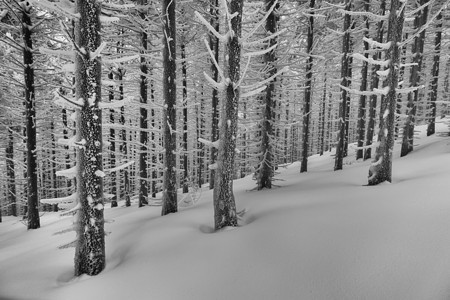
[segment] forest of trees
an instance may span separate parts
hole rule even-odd
[[[368,186],[392,180],[392,151],[395,143],[401,144],[401,156],[409,154],[415,146],[414,125],[428,124],[428,135],[435,134],[435,119],[447,114],[450,67],[447,26],[449,19],[447,2],[440,0],[409,1],[405,0],[286,1],[270,0],[201,0],[187,1],[165,0],[59,0],[0,0],[0,215],[23,216],[28,229],[40,228],[39,213],[52,210],[77,215],[75,273],[96,275],[105,267],[105,253],[103,209],[105,205],[116,207],[121,199],[127,207],[135,200],[140,205],[162,205],[162,215],[176,212],[180,202],[187,197],[193,198],[201,187],[214,189],[215,229],[237,225],[238,214],[233,193],[233,180],[252,174],[258,190],[272,188],[279,166],[301,160],[301,172],[307,172],[308,156],[333,151],[336,171],[344,169],[350,146],[356,148],[356,159],[372,160],[368,175]]]

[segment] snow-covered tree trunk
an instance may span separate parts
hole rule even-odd
[[[212,107],[211,130],[211,140],[216,142],[219,138],[219,130],[218,126],[219,118],[219,97],[217,89],[213,88],[212,91]],[[214,59],[215,60],[211,59],[211,70],[212,74],[211,78],[217,82],[218,80],[219,73],[214,61],[219,62],[219,39],[211,32],[209,32],[209,46],[212,50],[214,54]],[[210,13],[211,17],[210,22],[211,26],[219,33],[219,19],[218,0],[210,0]],[[211,147],[210,153],[211,155],[210,164],[212,165],[216,163],[217,157],[217,150],[215,147]],[[212,189],[214,188],[215,173],[216,169],[210,169],[209,188]]]
[[[357,143],[358,149],[356,153],[356,159],[363,159],[363,150],[365,130],[366,120],[365,116],[366,108],[366,95],[362,93],[359,100],[358,114],[357,129],[358,138]],[[361,71],[361,82],[360,91],[367,91],[368,75],[368,64],[367,60],[369,57],[369,45],[366,40],[364,43],[364,55],[366,59],[363,63]],[[367,39],[369,36],[369,18],[365,15],[364,20],[366,30],[364,35]],[[369,0],[364,0],[364,6],[365,12],[370,12]]]
[[[163,193],[162,216],[177,211],[177,182],[176,159],[176,97],[176,27],[175,12],[176,0],[163,0],[162,4],[163,36],[163,44],[164,48],[163,53],[163,65],[164,69],[163,76],[163,92],[165,104],[164,105],[163,123],[164,133],[164,168]]]
[[[109,131],[110,155],[110,162],[109,164],[112,169],[116,166],[116,157],[115,150],[116,152],[115,134],[115,130],[112,125]],[[116,172],[111,172],[110,176],[111,180],[110,193],[113,195],[111,199],[111,207],[118,207],[117,199],[118,201],[117,192]],[[113,102],[115,97],[114,85],[112,85],[108,88],[110,88],[108,97],[110,102]],[[114,109],[111,108],[109,118],[110,116],[110,125],[114,124]],[[113,81],[114,73],[113,68],[108,72],[108,79]]]
[[[14,139],[12,127],[8,127],[8,140],[7,145],[5,150],[6,164],[7,192],[7,203],[9,207],[8,211],[11,216],[17,216],[16,195],[16,185],[15,172],[14,149]]]
[[[32,27],[30,15],[31,9],[31,5],[27,1],[21,2],[22,14],[22,32],[24,44],[23,51],[25,94],[26,123],[27,169],[27,173],[28,207],[27,211],[28,215],[28,220],[27,229],[36,229],[40,227],[40,223],[38,205],[39,205],[38,196],[37,152],[36,145],[36,107],[35,98],[34,75],[32,36]]]
[[[436,18],[436,31],[435,40],[433,61],[431,86],[429,94],[430,102],[430,116],[429,123],[427,129],[427,137],[435,133],[436,104],[437,98],[439,73],[441,52],[442,30],[442,11]]]
[[[180,46],[182,63],[181,61],[182,69],[182,87],[183,119],[183,151],[184,149],[183,158],[183,170],[182,189],[183,193],[188,193],[189,189],[188,162],[188,114],[187,91],[187,71],[186,52],[186,48],[185,41],[183,36],[182,42]]]
[[[99,106],[101,99],[101,61],[99,56],[95,57],[96,51],[100,45],[100,24],[99,17],[101,6],[98,0],[76,0],[76,11],[80,16],[76,23],[75,30],[75,42],[77,49],[75,62],[76,68],[76,99],[82,100],[82,107],[77,112],[77,141],[78,145],[77,156],[77,190],[79,205],[77,225],[77,238],[75,258],[75,276],[84,274],[95,275],[101,272],[105,266],[105,255],[103,191],[102,150],[102,115]]]
[[[236,206],[233,191],[233,182],[235,161],[238,115],[238,106],[240,91],[238,84],[240,80],[240,73],[241,45],[239,40],[241,36],[242,20],[243,0],[233,0],[227,3],[229,15],[226,16],[231,28],[229,28],[225,52],[225,78],[227,79],[224,99],[222,105],[220,124],[220,134],[217,166],[214,191],[214,209],[215,229],[218,230],[227,226],[237,226]]]
[[[258,190],[272,187],[272,179],[274,171],[274,155],[273,138],[274,108],[275,86],[274,81],[270,81],[267,85],[265,96],[265,101],[261,132],[262,137],[261,146],[261,155],[258,173]],[[267,78],[273,77],[277,70],[275,65],[276,61],[275,48],[264,55],[264,61],[267,71]],[[266,20],[265,28],[268,33],[272,34],[276,32],[278,27],[278,20],[277,11],[279,4],[277,3],[276,7],[268,16]],[[269,12],[276,0],[265,0],[266,11]],[[269,39],[268,47],[273,47],[276,43],[276,38]]]
[[[366,135],[366,140],[365,144],[367,148],[364,153],[364,160],[370,159],[372,155],[372,148],[367,146],[372,145],[373,141],[375,126],[375,122],[377,102],[377,94],[372,94],[369,99],[368,120]],[[379,77],[376,72],[380,70],[380,65],[374,64],[371,70],[371,82],[370,89],[378,88],[379,82]],[[379,43],[383,43],[384,29],[384,20],[380,20],[377,25],[376,39],[375,41]],[[379,13],[380,16],[384,16],[386,9],[386,0],[381,0],[380,4]],[[373,60],[380,60],[382,55],[381,51],[377,51],[373,56]]]
[[[345,147],[347,142],[346,141],[348,137],[346,134],[346,124],[348,105],[348,94],[347,90],[349,86],[348,74],[350,55],[349,57],[350,45],[350,33],[349,31],[351,23],[351,16],[348,12],[344,15],[343,38],[342,50],[341,71],[341,91],[339,117],[340,118],[339,125],[338,143],[336,149],[335,163],[334,170],[341,170],[343,166],[343,160],[346,151]],[[352,1],[346,0],[345,7],[345,11],[350,11],[351,9]]]
[[[402,35],[404,19],[404,7],[400,0],[391,0],[391,4],[388,22],[387,43],[389,43],[389,47],[387,51],[385,60],[389,61],[388,68],[389,72],[387,78],[384,83],[384,87],[388,89],[386,96],[382,99],[380,112],[381,112],[378,138],[379,144],[376,150],[375,158],[370,167],[369,172],[368,185],[375,185],[385,181],[391,182],[392,178],[392,155],[394,144],[395,123],[396,101],[397,93],[396,89],[398,84],[398,68],[400,52],[399,44],[402,39]]]
[[[301,164],[300,173],[307,172],[307,166],[309,153],[308,150],[309,146],[310,122],[312,94],[312,72],[313,60],[312,51],[314,39],[314,12],[315,0],[310,0],[309,10],[308,14],[310,15],[309,17],[307,39],[307,47],[306,52],[308,56],[309,54],[306,64],[306,74],[305,93],[303,115],[303,126],[302,133],[303,131],[302,148],[302,160]]]

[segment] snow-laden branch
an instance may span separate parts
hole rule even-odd
[[[96,58],[101,56],[101,53],[106,46],[107,44],[106,42],[102,42],[99,46],[94,52],[90,52],[90,59],[91,61],[96,59]]]
[[[259,27],[265,23],[267,19],[273,11],[278,3],[278,0],[277,0],[275,1],[274,1],[272,6],[270,8],[266,13],[262,19],[254,26],[252,30],[251,30],[243,37],[242,42],[242,43],[246,43],[246,42],[256,31]]]
[[[72,193],[74,194],[65,197],[41,199],[40,202],[46,204],[53,204],[68,203],[72,203],[76,201],[78,197],[78,194],[76,193]]]
[[[69,147],[73,148],[77,146],[76,143],[76,136],[74,136],[68,139],[61,138],[57,140],[57,143],[60,145]]]
[[[75,13],[75,6],[71,1],[67,0],[61,0],[57,2],[52,2],[45,0],[30,0],[31,3],[45,10],[55,12],[61,14],[70,19],[76,19],[80,18],[80,14],[79,13]]]
[[[378,95],[380,94],[379,92],[369,91],[362,91],[354,89],[349,88],[341,85],[339,84],[338,86],[342,89],[348,92],[349,93],[357,95],[370,96],[374,95]]]
[[[240,98],[244,98],[253,96],[258,94],[266,89],[266,85],[263,86],[258,88],[254,90],[249,91],[240,95]]]
[[[130,161],[126,163],[116,167],[110,169],[104,170],[105,173],[109,173],[116,172],[122,170],[135,163],[135,161]]]
[[[246,52],[248,53],[243,54],[243,57],[249,57],[260,56],[265,54],[275,49],[278,45],[277,43],[268,48],[258,51],[250,52]]]
[[[388,66],[390,62],[390,60],[385,60],[381,61],[375,60],[369,57],[370,58],[367,58],[361,54],[359,53],[353,53],[355,54],[351,54],[353,58],[357,58],[356,59],[368,62],[370,64],[374,64],[382,66]]]
[[[229,35],[222,35],[214,29],[211,25],[201,14],[196,11],[194,13],[197,18],[202,24],[206,26],[211,33],[218,38],[221,42],[226,43],[228,36]]]
[[[241,86],[242,89],[251,90],[257,89],[262,86],[265,85],[271,81],[276,77],[285,72],[289,70],[289,67],[285,67],[272,76],[264,80],[254,84],[246,86]]]
[[[224,73],[222,69],[220,67],[218,63],[215,58],[214,54],[212,52],[206,39],[204,39],[204,42],[212,60],[217,70],[219,75],[224,83],[228,82],[227,81],[224,75]]]
[[[382,95],[387,95],[390,90],[389,86],[387,86],[380,89],[376,88],[373,89],[374,93],[375,92]]]
[[[77,101],[76,99],[67,97],[56,91],[53,92],[55,99],[54,97],[54,102],[55,104],[64,108],[81,108],[83,105],[83,101]]]
[[[111,59],[103,57],[102,59],[102,63],[106,64],[110,64],[116,66],[118,66],[118,64],[126,62],[132,60],[140,58],[140,55],[134,55],[130,56],[126,56],[118,58]]]
[[[219,147],[219,140],[217,140],[213,142],[202,138],[198,138],[198,142],[199,142],[209,147],[210,147],[218,149]]]
[[[71,168],[58,171],[55,172],[56,176],[60,176],[65,177],[69,179],[75,178],[78,170],[77,166],[76,165],[72,167]]]
[[[370,18],[371,20],[378,21],[384,21],[388,19],[389,15],[390,14],[381,15],[377,15],[369,12],[365,12],[351,11],[343,9],[339,9],[338,8],[337,13],[341,13],[343,15],[348,14],[346,15],[355,16],[361,16]]]
[[[112,23],[116,23],[120,21],[120,18],[116,17],[112,16],[114,17],[102,15],[99,18],[100,21],[102,25],[107,25]]]
[[[400,94],[407,94],[415,91],[424,87],[422,84],[421,86],[411,87],[399,89],[396,89],[396,92]]]
[[[287,30],[285,27],[284,29],[277,31],[266,37],[262,38],[258,40],[243,43],[243,45],[247,47],[248,46],[252,46],[257,45],[261,43],[263,43],[267,41],[275,38],[283,33],[287,31]]]
[[[62,57],[69,60],[74,61],[75,59],[75,55],[74,51],[58,50],[54,50],[42,47],[38,47],[40,48],[38,49],[41,54],[51,55],[53,56]]]
[[[217,82],[212,78],[204,71],[203,73],[205,77],[205,78],[212,87],[217,90],[220,91],[225,89],[225,81]]]
[[[132,97],[126,97],[125,99],[117,101],[111,102],[99,102],[99,108],[106,109],[110,109],[119,108],[127,105],[131,103],[133,99]]]
[[[388,50],[391,46],[392,43],[390,41],[385,43],[381,43],[374,40],[370,38],[364,37],[363,36],[363,41],[367,43],[368,43],[371,48],[379,48],[384,50]]]

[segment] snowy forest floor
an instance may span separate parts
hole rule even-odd
[[[114,222],[106,223],[106,231],[111,232],[106,238],[107,267],[99,276],[73,278],[73,248],[56,249],[74,239],[74,232],[54,235],[71,224],[72,218],[61,217],[56,213],[45,213],[41,218],[41,229],[29,231],[17,218],[5,217],[0,226],[0,299],[66,300],[75,299],[172,299],[197,300],[230,299],[450,299],[450,202],[448,188],[450,181],[450,139],[446,137],[425,137],[425,127],[418,126],[419,134],[414,152],[403,158],[395,151],[393,182],[371,187],[365,186],[370,162],[355,161],[352,150],[343,171],[333,172],[334,160],[330,153],[309,158],[309,173],[299,174],[299,164],[295,163],[279,170],[277,187],[271,190],[254,191],[255,182],[249,177],[234,182],[238,210],[247,209],[240,228],[213,233],[212,192],[205,189],[196,205],[181,209],[179,213],[160,217],[160,207],[149,206],[139,209],[135,203],[127,209],[120,204],[118,208],[105,210],[106,218]],[[442,122],[436,131],[449,131]]]

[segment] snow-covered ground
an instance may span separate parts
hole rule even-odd
[[[250,177],[235,181],[235,193],[238,209],[248,209],[239,228],[213,233],[212,191],[203,191],[198,203],[175,214],[160,217],[160,207],[137,207],[106,209],[106,218],[114,222],[106,224],[106,230],[112,232],[106,237],[107,267],[99,276],[73,278],[73,248],[56,249],[74,239],[74,232],[54,235],[71,224],[71,219],[54,213],[45,213],[41,219],[41,229],[30,231],[17,219],[6,216],[0,226],[0,299],[66,300],[75,299],[156,299],[160,300],[267,299],[450,299],[450,202],[448,188],[450,180],[450,139],[446,137],[424,137],[423,126],[414,152],[402,159],[395,155],[393,182],[371,187],[366,186],[369,163],[348,159],[343,171],[333,172],[333,158],[329,155],[311,157],[308,173],[299,174],[299,163],[280,170],[278,186],[271,190],[253,191],[255,184]],[[448,131],[441,123],[437,130]]]

